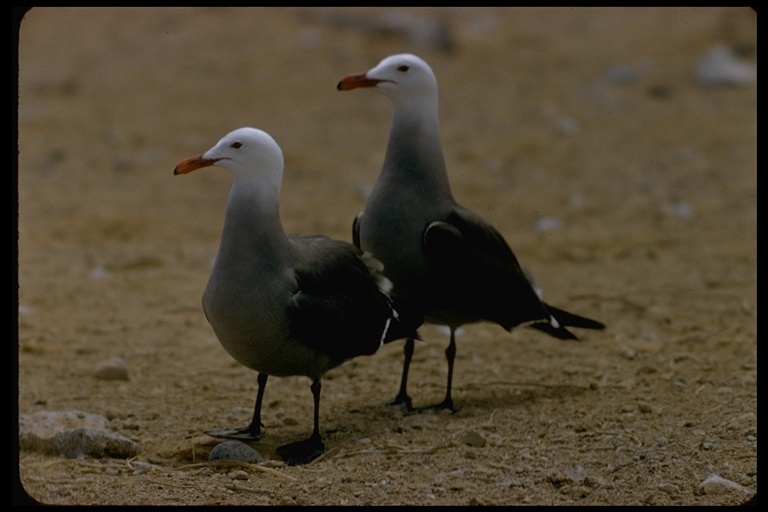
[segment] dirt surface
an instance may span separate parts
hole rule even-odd
[[[19,482],[32,499],[49,504],[205,504],[695,505],[741,503],[757,489],[756,250],[756,87],[701,87],[694,76],[697,59],[715,44],[727,44],[753,63],[756,55],[756,14],[748,9],[487,9],[53,9],[33,9],[21,24],[19,59],[18,412],[77,410],[105,415],[115,431],[138,442],[143,451],[133,460],[54,457],[26,451],[19,453]],[[203,431],[248,424],[256,391],[256,374],[231,360],[204,319],[200,300],[218,244],[230,178],[218,169],[173,177],[176,162],[202,152],[233,128],[251,124],[273,134],[287,156],[281,210],[286,231],[321,233],[351,241],[351,225],[380,169],[388,133],[391,102],[372,91],[337,92],[341,76],[371,68],[383,57],[407,50],[430,62],[439,80],[442,138],[455,197],[493,223],[540,282],[549,303],[606,322],[605,332],[580,331],[581,342],[562,342],[525,327],[509,333],[492,323],[467,326],[458,341],[454,396],[457,414],[409,414],[387,405],[397,390],[402,362],[401,342],[332,370],[324,381],[320,422],[329,451],[309,466],[231,467],[206,461],[217,442]],[[275,447],[310,433],[312,404],[308,378],[271,378],[265,397],[265,438],[253,446],[273,460]],[[444,394],[446,333],[427,325],[411,366],[411,393],[417,406],[435,402]],[[398,26],[439,20],[451,38],[438,42],[408,35]],[[117,356],[127,361],[129,380],[103,380],[93,377],[99,362]],[[712,474],[725,480],[724,485],[702,485]]]

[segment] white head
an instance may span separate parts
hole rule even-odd
[[[282,183],[284,164],[284,157],[281,149],[271,136],[262,130],[248,127],[244,127],[231,132],[224,137],[212,148],[201,155],[180,162],[174,170],[174,174],[185,174],[204,167],[217,166],[224,168],[232,172],[235,179],[253,179],[266,180],[279,191]]]
[[[385,58],[375,67],[365,73],[352,74],[341,79],[337,86],[337,90],[350,90],[362,87],[372,87],[386,94],[396,102],[406,102],[411,99],[430,98],[437,99],[437,81],[433,72],[428,64],[420,58],[412,54],[397,54]]]

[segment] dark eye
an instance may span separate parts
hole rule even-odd
[[[235,149],[239,149],[242,147],[242,143],[238,141],[231,144],[231,147]]]
[[[401,65],[396,69],[401,72],[406,72],[409,70],[409,66],[407,65]]]

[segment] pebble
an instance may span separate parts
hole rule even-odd
[[[558,230],[563,228],[563,222],[561,219],[554,217],[543,217],[537,221],[536,226],[536,230],[542,232],[547,231]]]
[[[579,133],[581,129],[580,123],[575,119],[567,117],[556,120],[554,126],[555,132],[565,135],[573,135]]]
[[[239,461],[256,464],[268,459],[248,445],[240,441],[234,440],[228,440],[220,443],[213,448],[209,454],[208,459],[212,461],[221,460],[230,460]]]
[[[483,447],[486,443],[486,439],[479,433],[475,431],[467,431],[461,438],[461,442],[470,446],[475,447]]]
[[[630,347],[624,346],[620,347],[617,351],[618,355],[624,358],[624,359],[631,360],[635,359],[636,355],[636,351]]]
[[[110,272],[102,266],[97,265],[90,270],[89,274],[89,278],[93,280],[97,280],[104,279],[110,276]]]
[[[573,193],[569,196],[568,201],[569,206],[573,208],[580,208],[584,206],[586,202],[585,196],[583,194],[576,192],[578,193]]]
[[[668,494],[675,494],[679,493],[680,489],[675,485],[670,483],[660,483],[658,486],[659,490]]]
[[[141,475],[146,474],[153,465],[149,463],[142,461],[134,461],[130,464],[133,468],[133,475]]]
[[[695,74],[697,82],[703,87],[722,86],[743,86],[756,84],[757,78],[756,67],[738,58],[731,49],[723,45],[715,45],[706,51],[700,58],[696,66]]]
[[[585,484],[589,482],[589,477],[585,469],[580,464],[575,468],[567,468],[564,470],[565,474],[572,483],[579,484]]]
[[[679,218],[683,219],[692,217],[694,214],[693,206],[687,202],[682,201],[671,204],[661,206],[659,212],[661,216],[672,218]]]
[[[733,417],[727,422],[726,427],[729,430],[743,431],[749,434],[753,433],[752,431],[756,428],[757,420],[756,415],[749,411],[748,413],[744,413],[738,416]]]
[[[659,320],[668,320],[672,316],[669,311],[665,306],[654,305],[650,306],[646,309],[646,314],[648,318]]]
[[[640,79],[640,74],[638,70],[628,66],[614,66],[606,70],[603,75],[603,78],[609,82],[618,85],[626,85],[635,83]]]
[[[697,490],[706,494],[711,494],[721,492],[725,490],[738,490],[747,493],[751,493],[752,491],[737,483],[714,474],[710,474],[697,488]]]
[[[128,367],[126,362],[122,357],[117,356],[101,361],[97,366],[93,374],[96,379],[105,380],[119,380],[128,381]]]

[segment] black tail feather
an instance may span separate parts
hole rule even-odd
[[[562,310],[549,305],[545,304],[546,308],[555,319],[563,326],[576,327],[580,328],[601,330],[606,327],[603,323]]]
[[[580,339],[575,335],[562,326],[556,327],[549,323],[534,323],[529,326],[546,333],[554,337],[565,340],[574,340],[578,341]]]
[[[530,326],[557,338],[567,340],[578,340],[580,339],[565,327],[573,327],[589,329],[604,329],[605,325],[603,323],[565,311],[555,307],[545,304],[546,310],[556,319],[559,324],[557,327],[549,323],[539,323],[531,324]]]

